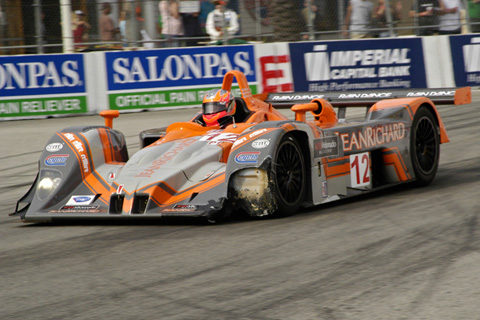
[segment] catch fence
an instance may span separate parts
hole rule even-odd
[[[232,39],[225,37],[216,42],[207,34],[206,23],[208,13],[216,8],[210,0],[193,1],[189,0],[171,1],[145,0],[113,0],[109,2],[111,9],[109,15],[115,28],[112,39],[106,40],[101,37],[101,18],[106,0],[0,0],[0,55],[51,53],[103,50],[132,50],[140,47],[149,48],[176,47],[230,43],[325,40],[353,38],[359,33],[363,37],[391,37],[423,34],[420,31],[428,28],[419,21],[418,12],[425,9],[418,0],[375,0],[359,1],[362,6],[354,6],[355,13],[349,14],[349,0],[235,0],[226,1],[226,8],[235,11],[238,17],[239,29]],[[170,20],[162,15],[159,6],[160,2],[177,2],[180,17],[185,24],[184,35],[173,35],[165,34]],[[464,9],[459,8],[461,28],[461,33],[468,33],[475,30],[480,21],[471,17],[467,6],[470,1],[462,0]],[[76,31],[80,18],[86,22],[84,31],[79,37]],[[438,34],[439,20],[432,20],[431,28]],[[378,2],[385,2],[385,7],[391,9],[382,11]],[[440,7],[436,7],[431,12],[440,13]],[[223,20],[221,30],[228,24]],[[452,19],[457,19],[457,15],[452,14]]]

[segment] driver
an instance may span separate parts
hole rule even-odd
[[[236,110],[236,104],[235,99],[231,92],[221,89],[213,89],[208,91],[204,97],[202,105],[202,118],[206,126],[213,126],[220,125],[222,128],[229,124],[233,123],[233,116]]]

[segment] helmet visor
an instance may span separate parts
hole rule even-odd
[[[226,105],[224,103],[212,102],[206,102],[205,104],[204,102],[202,106],[203,110],[203,114],[212,114],[227,110],[226,109]]]

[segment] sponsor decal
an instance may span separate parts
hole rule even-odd
[[[116,176],[116,173],[114,172],[110,172],[108,176],[108,180],[111,181],[115,180]]]
[[[122,194],[124,189],[124,184],[120,184],[117,189],[116,193],[118,194]]]
[[[88,173],[90,171],[89,166],[89,161],[83,143],[79,140],[77,136],[71,133],[64,133],[63,135],[71,142],[78,152],[80,156],[80,160],[83,167],[83,169],[84,173]]]
[[[379,99],[390,98],[392,95],[391,91],[387,93],[359,93],[353,94],[355,93],[347,94],[339,94],[338,98],[341,99],[357,99],[362,98],[375,99]]]
[[[48,166],[65,166],[68,158],[70,156],[67,154],[62,154],[58,155],[51,155],[47,157],[46,158],[44,163]]]
[[[205,175],[204,180],[208,179],[209,178],[214,175],[214,173],[217,171],[215,170],[214,170],[209,173]]]
[[[247,137],[243,137],[237,140],[233,143],[232,148],[234,148],[238,145],[246,141],[247,139]]]
[[[262,134],[268,131],[267,129],[259,129],[261,130],[257,130],[250,134],[249,133],[249,138],[252,138]]]
[[[199,141],[208,141],[209,146],[210,145],[217,145],[226,142],[230,143],[234,143],[236,140],[238,136],[238,134],[232,133],[226,133],[222,131],[224,130],[213,130],[211,131],[210,131],[202,137],[201,137]]]
[[[323,198],[327,198],[328,196],[328,185],[327,181],[322,181],[322,196]]]
[[[46,146],[46,150],[49,152],[56,152],[62,149],[63,148],[63,144],[61,143],[52,143]]]
[[[310,94],[306,95],[306,94],[301,95],[295,94],[290,95],[288,94],[283,94],[281,95],[275,95],[272,97],[272,101],[303,101],[305,100],[310,101],[314,99],[318,99],[323,98],[326,96],[322,94]]]
[[[80,196],[72,196],[66,204],[66,206],[83,206],[90,205],[93,201],[95,198],[95,196],[93,195],[84,195]]]
[[[406,138],[406,129],[404,123],[399,122],[399,123],[363,127],[361,131],[355,132],[342,133],[336,132],[336,134],[340,136],[343,144],[343,150],[346,151],[358,150],[371,148]]]
[[[195,138],[190,138],[188,139],[184,139],[177,143],[171,148],[161,156],[152,162],[151,165],[134,177],[150,177],[159,169],[164,165],[170,161],[183,150],[191,145],[197,141]]]
[[[192,212],[197,210],[197,206],[193,205],[175,205],[174,207],[163,210],[163,212]]]
[[[425,97],[423,96],[430,97],[437,97],[450,96],[450,97],[454,96],[455,92],[455,90],[451,91],[436,91],[438,92],[430,91],[415,91],[409,92],[405,95],[408,97]]]
[[[259,139],[257,140],[252,142],[252,147],[256,149],[261,149],[266,148],[269,144],[270,143],[269,140],[265,139]]]
[[[108,211],[105,209],[99,209],[99,206],[74,206],[66,205],[62,207],[61,206],[60,210],[53,210],[48,212],[51,213],[80,213],[78,212],[87,213],[105,213]]]
[[[235,162],[241,164],[253,163],[257,163],[260,152],[256,151],[258,152],[242,152],[238,153],[235,157]]]
[[[339,154],[339,149],[338,136],[333,136],[331,137],[326,137],[318,139],[314,139],[313,144],[314,142],[314,157],[316,158],[332,156],[338,156]]]

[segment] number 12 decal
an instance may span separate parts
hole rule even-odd
[[[370,157],[368,152],[363,153],[350,155],[350,165],[351,187],[358,187],[371,186],[370,171]]]

